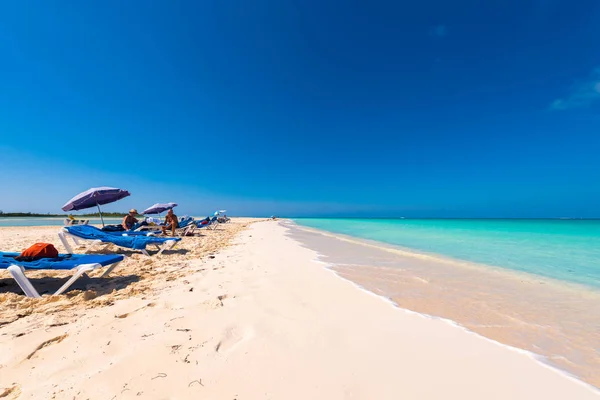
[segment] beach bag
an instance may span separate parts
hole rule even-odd
[[[56,258],[59,254],[56,248],[52,244],[46,243],[36,243],[23,251],[19,256],[15,257],[15,260],[20,261],[32,261],[44,258]]]

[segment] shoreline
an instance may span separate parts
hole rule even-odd
[[[517,280],[526,280],[532,282],[542,282],[545,284],[552,285],[562,289],[567,289],[577,291],[588,291],[596,295],[600,296],[600,287],[573,282],[535,274],[529,272],[516,270],[505,267],[487,264],[455,258],[438,253],[426,252],[402,246],[370,239],[325,230],[302,225],[297,223],[291,219],[282,219],[281,222],[291,224],[299,229],[346,241],[353,244],[383,250],[400,256],[446,264],[461,268],[473,270],[480,270],[483,268],[491,272],[503,274]]]
[[[342,220],[338,222],[334,219],[299,219],[294,221],[304,227],[310,227],[363,240],[373,240],[381,246],[383,242],[388,247],[422,257],[432,256],[443,262],[448,261],[479,265],[519,273],[523,273],[546,278],[561,282],[568,282],[600,290],[600,272],[595,261],[600,258],[599,242],[600,224],[596,221],[563,221],[559,220],[542,222],[533,220],[512,222],[505,220],[492,221],[458,220],[384,220],[380,222],[375,220]]]
[[[320,254],[289,236],[289,229],[276,222],[253,223],[236,233],[230,245],[201,260],[193,257],[174,267],[178,274],[167,280],[155,274],[156,288],[140,295],[116,299],[112,304],[81,310],[66,309],[24,317],[0,328],[0,393],[4,390],[9,400],[16,397],[59,398],[175,398],[304,399],[309,398],[356,399],[435,399],[459,397],[464,399],[599,398],[600,393],[589,385],[543,365],[525,354],[513,351],[444,321],[424,317],[391,305],[388,301],[338,276],[316,259]]]
[[[414,253],[378,242],[303,226],[290,221],[282,222],[293,230],[290,236],[319,253],[317,260],[340,277],[404,310],[429,318],[444,320],[474,334],[497,343],[526,352],[547,365],[595,387],[600,386],[600,351],[594,347],[600,338],[596,333],[600,328],[600,317],[594,318],[593,310],[600,302],[600,293],[589,287],[518,272],[471,263],[456,262],[452,259]]]
[[[330,264],[317,260],[315,261],[321,263],[339,279],[343,280],[353,285],[356,289],[369,295],[374,296],[385,303],[385,304],[394,308],[401,312],[427,319],[440,321],[453,327],[461,330],[467,334],[473,335],[490,343],[513,352],[524,355],[537,362],[543,367],[563,376],[577,384],[581,385],[594,392],[600,393],[600,388],[582,380],[577,376],[565,370],[552,365],[548,361],[547,357],[521,348],[509,345],[487,337],[470,330],[457,322],[447,318],[423,313],[404,308],[389,298],[375,293],[355,282],[341,275],[332,268]]]

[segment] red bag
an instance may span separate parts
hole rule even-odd
[[[23,251],[19,256],[14,258],[18,261],[32,261],[44,258],[56,258],[59,254],[56,248],[52,244],[44,243],[36,243]]]

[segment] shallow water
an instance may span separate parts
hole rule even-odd
[[[548,363],[569,372],[600,388],[600,292],[591,287],[568,283],[535,275],[429,254],[414,252],[382,243],[305,229],[299,226],[290,225],[290,233],[293,238],[321,254],[321,259],[340,275],[379,295],[389,298],[401,307],[428,315],[443,317],[456,322],[470,330],[502,343],[527,350],[545,357]]]
[[[297,219],[296,222],[302,225],[337,233],[373,240],[420,251],[444,255],[457,259],[495,266],[600,288],[600,220],[502,220],[498,219],[478,220],[471,219],[461,220],[440,219],[436,220],[384,219]]]

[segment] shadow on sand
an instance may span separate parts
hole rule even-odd
[[[118,291],[124,289],[131,284],[139,281],[140,279],[138,275],[110,276],[102,278],[99,277],[95,278],[84,275],[74,283],[64,294],[68,294],[70,291],[77,290],[94,290],[98,296],[110,293],[114,290]],[[68,274],[63,277],[46,276],[34,277],[28,277],[34,287],[40,295],[55,293],[72,275]],[[10,277],[0,277],[0,295],[6,293],[14,293],[24,295],[21,289],[13,279]]]

